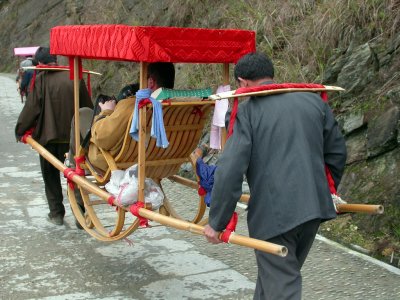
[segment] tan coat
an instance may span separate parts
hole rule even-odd
[[[90,161],[92,165],[104,171],[108,169],[108,166],[99,148],[108,151],[114,157],[116,157],[122,147],[125,134],[133,114],[135,102],[135,98],[133,97],[119,101],[116,106],[114,111],[106,110],[100,113],[96,118],[91,130],[91,136],[88,155]]]

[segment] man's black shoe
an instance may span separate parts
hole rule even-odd
[[[59,215],[54,216],[52,217],[49,212],[48,217],[48,221],[54,224],[59,226],[63,225],[63,216]]]

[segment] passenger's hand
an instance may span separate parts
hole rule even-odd
[[[214,230],[211,226],[207,224],[204,228],[204,234],[208,242],[213,244],[217,244],[222,242],[219,238],[219,236],[220,232]]]
[[[116,105],[116,101],[114,100],[111,100],[107,101],[103,103],[99,103],[99,105],[101,109],[101,111],[108,110],[112,110],[112,111],[114,110]]]

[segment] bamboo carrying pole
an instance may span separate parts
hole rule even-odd
[[[55,68],[48,67],[48,68],[43,67],[37,68],[39,67],[23,67],[24,70],[37,70],[41,71],[45,70],[50,71],[70,71],[70,69],[66,67],[64,68],[59,68],[61,67]],[[88,70],[82,70],[83,73],[87,73],[95,75],[103,75],[100,73]]]
[[[377,205],[359,204],[337,204],[336,207],[339,213],[343,213],[356,212],[360,213],[379,214],[383,214],[385,208],[381,205]]]
[[[337,204],[336,207],[338,213],[353,213],[351,212],[358,213],[381,214],[383,214],[385,208],[381,205],[358,204]],[[251,195],[245,194],[241,196],[240,201],[247,203],[249,202],[250,196]]]
[[[229,243],[248,247],[279,256],[284,257],[287,255],[288,251],[286,247],[268,242],[247,237],[232,233],[229,240]],[[195,224],[185,221],[165,216],[151,211],[146,209],[141,208],[139,211],[139,215],[146,218],[157,222],[161,224],[167,225],[174,228],[184,230],[200,235],[204,235],[204,227],[200,225]]]
[[[203,231],[204,227],[195,224],[159,214],[146,209],[141,208],[139,211],[140,216],[144,217],[157,222],[161,224],[201,235],[204,235]],[[288,251],[286,247],[251,238],[236,234],[232,234],[229,241],[230,243],[248,247],[283,257],[286,256]],[[48,151],[30,136],[28,136],[25,141],[44,158],[61,172],[65,171],[67,167]],[[71,180],[85,190],[100,197],[105,200],[108,200],[111,195],[83,177],[76,175],[71,178]]]
[[[235,94],[236,90],[234,90],[217,94],[211,95],[210,94],[209,99],[214,100],[218,100],[226,98],[242,97],[253,96],[259,96],[277,94],[291,92],[310,92],[333,91],[344,91],[344,89],[340,87],[332,86],[324,86],[324,88],[289,88],[269,90],[260,91],[244,93],[236,95]]]

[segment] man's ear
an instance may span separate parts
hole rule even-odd
[[[248,85],[247,80],[244,79],[240,77],[238,77],[238,81],[240,85],[240,87],[247,87]]]
[[[153,78],[149,77],[147,81],[148,87],[149,88],[152,90],[155,88],[155,82]]]

